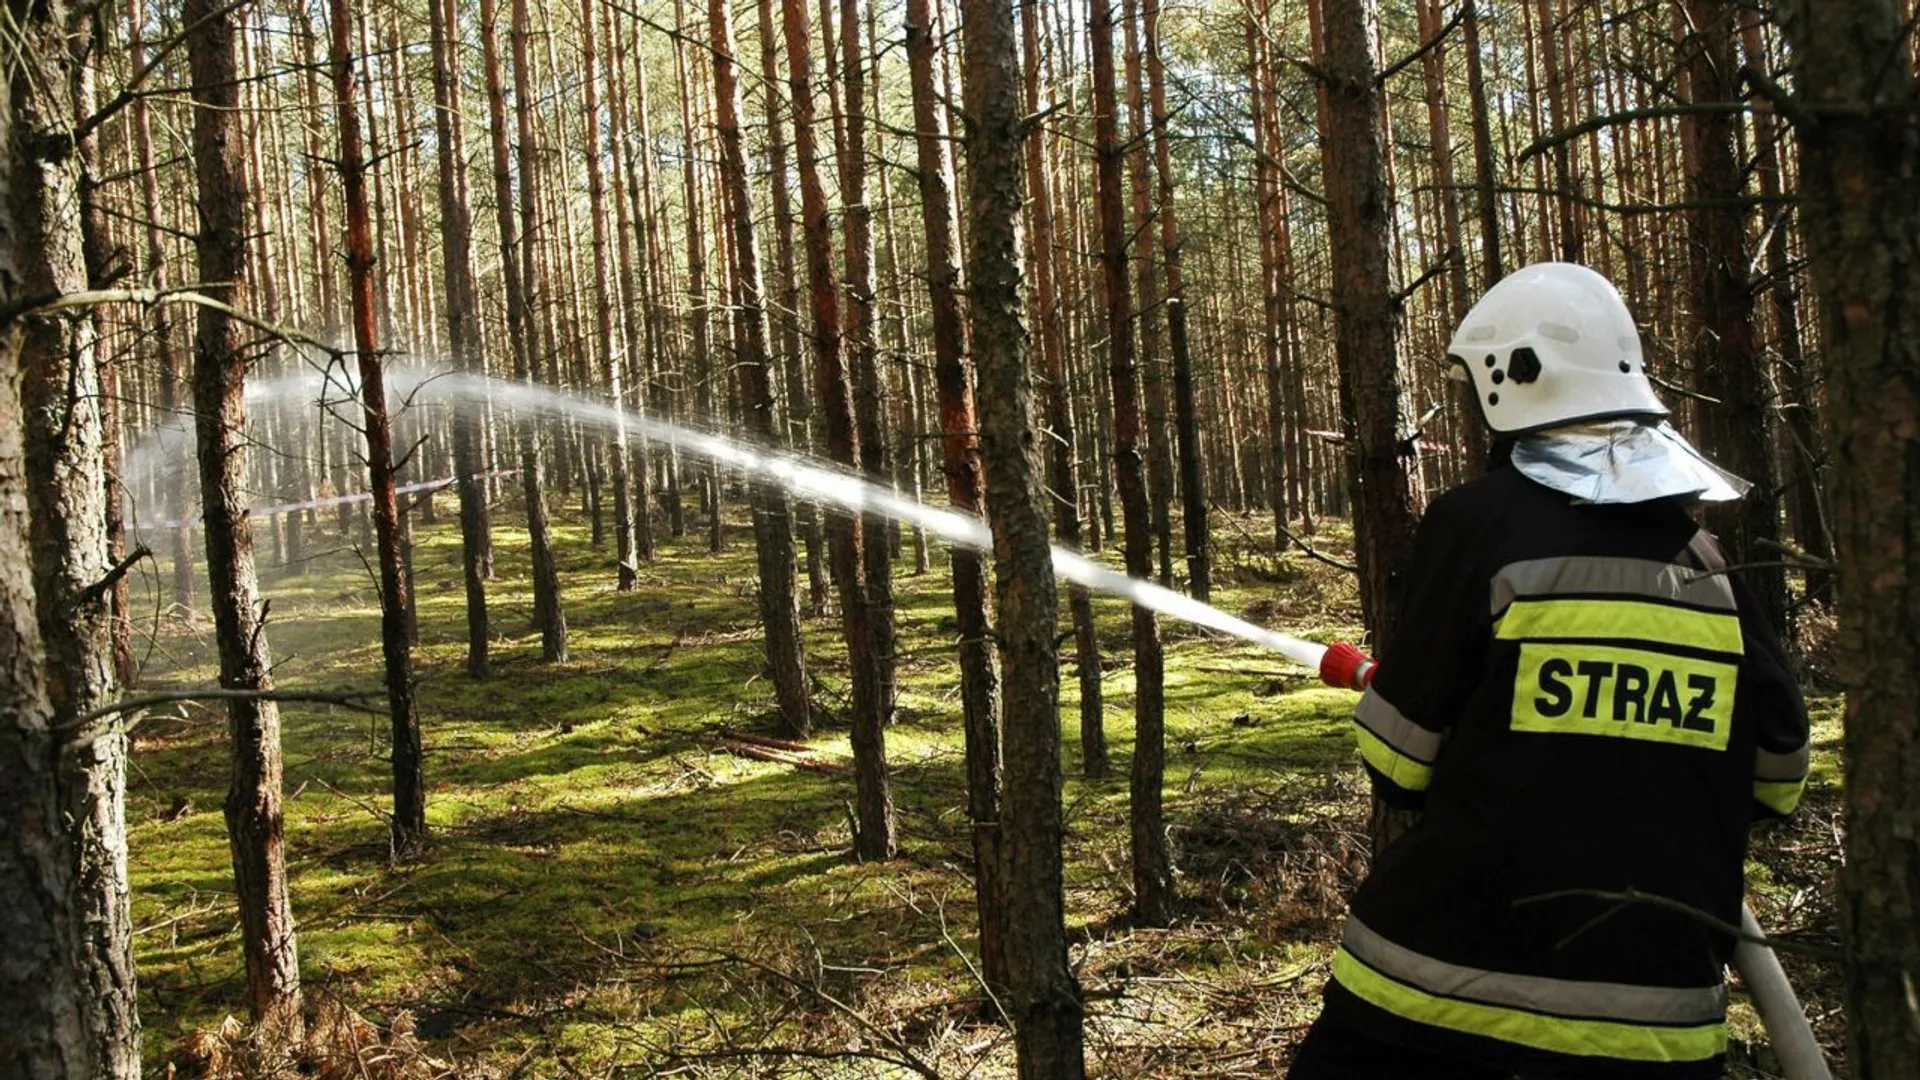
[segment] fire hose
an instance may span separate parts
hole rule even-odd
[[[1734,950],[1733,962],[1760,1016],[1772,1048],[1788,1080],[1832,1080],[1832,1074],[1800,1004],[1773,949],[1769,945],[1749,905],[1742,904],[1741,937]],[[1319,676],[1330,687],[1366,691],[1378,669],[1376,661],[1351,643],[1341,642],[1328,646],[1319,663]]]

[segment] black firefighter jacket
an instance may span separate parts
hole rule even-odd
[[[1724,973],[1734,942],[1699,919],[1658,904],[1602,899],[1591,894],[1639,892],[1739,925],[1748,827],[1757,815],[1791,813],[1807,774],[1807,719],[1773,632],[1713,540],[1675,499],[1628,505],[1585,505],[1502,467],[1435,500],[1418,529],[1399,625],[1355,714],[1360,750],[1383,798],[1425,810],[1417,826],[1382,854],[1354,899],[1328,993],[1330,1011],[1391,1041],[1480,1060],[1516,1072],[1617,1066],[1621,1076],[1688,1075],[1717,1060],[1726,1047]]]

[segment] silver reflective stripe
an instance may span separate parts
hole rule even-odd
[[[1490,588],[1490,614],[1499,615],[1517,598],[1556,595],[1616,595],[1642,597],[1687,604],[1693,607],[1731,612],[1737,610],[1734,594],[1725,576],[1662,561],[1607,557],[1576,556],[1529,560],[1507,564],[1494,575]]]
[[[1774,753],[1763,749],[1758,751],[1756,756],[1755,779],[1762,781],[1797,781],[1806,777],[1809,764],[1809,746],[1804,744],[1796,750],[1786,753]]]
[[[1427,729],[1409,719],[1370,686],[1355,707],[1355,720],[1394,750],[1423,764],[1430,764],[1435,760],[1444,741],[1444,734]]]
[[[1502,973],[1455,965],[1416,953],[1377,934],[1353,916],[1348,917],[1342,943],[1348,952],[1382,974],[1434,994],[1495,1005],[1571,1017],[1639,1023],[1685,1025],[1723,1021],[1727,1005],[1726,986],[1687,988],[1654,987],[1612,983],[1566,980]]]

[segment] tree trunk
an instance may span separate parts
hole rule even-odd
[[[1832,562],[1833,546],[1823,488],[1825,445],[1819,437],[1818,362],[1803,349],[1800,310],[1789,246],[1790,208],[1771,209],[1781,196],[1783,179],[1780,145],[1787,137],[1787,127],[1774,116],[1774,108],[1763,95],[1754,97],[1755,172],[1773,218],[1766,233],[1767,292],[1774,315],[1774,331],[1780,362],[1782,403],[1788,437],[1786,496],[1788,520],[1799,548],[1818,559]],[[1758,19],[1743,19],[1743,47],[1748,65],[1759,72],[1771,70]],[[1805,580],[1806,598],[1823,603],[1832,601],[1833,574],[1826,571],[1808,571]]]
[[[254,565],[251,522],[246,507],[246,406],[244,388],[251,331],[218,309],[198,308],[193,373],[194,407],[209,588],[220,661],[220,686],[237,690],[271,690],[271,664]],[[278,707],[273,701],[235,699],[226,705],[233,769],[224,808],[240,919],[251,1016],[268,1038],[299,1040],[301,1019],[298,959],[284,854],[283,774]],[[235,16],[205,0],[187,0],[181,18],[195,30],[189,35],[199,215],[197,278],[236,308],[247,309],[253,272],[248,260],[249,202],[238,101]]]
[[[854,422],[853,397],[844,362],[837,283],[833,267],[832,234],[815,135],[809,21],[804,0],[782,0],[783,24],[789,67],[789,91],[794,113],[796,164],[800,182],[812,321],[814,365],[829,451],[834,461],[849,469],[860,464],[859,434]],[[851,671],[850,718],[856,780],[856,855],[863,860],[891,859],[895,851],[894,816],[885,755],[885,717],[864,568],[866,542],[884,543],[884,537],[866,535],[860,515],[835,513],[829,516],[829,538]]]
[[[615,348],[614,306],[618,286],[610,260],[611,243],[600,135],[599,68],[594,29],[595,0],[582,0],[580,34],[582,57],[580,74],[584,85],[583,125],[592,237],[594,330],[605,386],[616,409],[608,450],[612,485],[618,592],[632,591],[638,581],[637,543],[629,468],[629,443],[624,412],[623,351]]]
[[[1734,130],[1739,119],[1730,112],[1683,116],[1690,128],[1687,197],[1700,206],[1687,214],[1694,305],[1703,331],[1693,336],[1695,378],[1700,391],[1720,401],[1700,411],[1702,446],[1718,463],[1754,484],[1743,500],[1708,508],[1708,522],[1727,543],[1733,563],[1753,565],[1742,574],[1769,621],[1784,634],[1786,615],[1785,573],[1777,558],[1780,510],[1769,387],[1755,333],[1744,210],[1736,205],[1746,187]],[[1694,104],[1729,102],[1739,98],[1734,33],[1739,10],[1730,0],[1688,0],[1690,38],[1681,45]]]
[[[1166,298],[1169,344],[1172,356],[1174,406],[1185,551],[1191,595],[1205,603],[1209,600],[1211,573],[1207,488],[1196,403],[1180,236],[1175,213],[1175,193],[1171,157],[1164,57],[1161,52],[1159,0],[1142,0],[1143,38],[1153,133],[1153,148],[1159,204],[1158,214],[1166,278]]]
[[[774,21],[774,0],[756,0],[764,93],[775,234],[779,354],[785,379],[787,402],[788,446],[810,456],[814,449],[813,412],[800,345],[799,286],[796,274],[790,170],[783,115],[785,107],[779,96],[778,39]],[[825,614],[829,587],[823,557],[819,506],[808,501],[798,508],[805,543],[808,579],[808,611],[815,616]]]
[[[1111,8],[1107,0],[1090,0],[1090,30],[1097,158],[1100,250],[1105,290],[1114,439],[1113,452],[1123,507],[1125,567],[1129,575],[1145,581],[1153,578],[1152,521],[1142,459],[1144,444],[1140,373],[1135,361],[1132,298],[1128,283],[1128,222],[1121,181],[1123,147],[1119,141]],[[1163,811],[1164,742],[1164,660],[1156,617],[1150,609],[1136,605],[1131,608],[1135,683],[1135,750],[1130,776],[1130,820],[1134,918],[1144,925],[1164,925],[1172,915],[1174,886]]]
[[[1281,266],[1279,235],[1285,226],[1276,103],[1271,84],[1271,62],[1268,44],[1270,6],[1257,22],[1250,17],[1246,29],[1254,134],[1256,208],[1259,236],[1263,327],[1261,357],[1267,393],[1267,421],[1269,445],[1268,499],[1273,521],[1275,551],[1284,553],[1293,542],[1289,526],[1290,510],[1302,501],[1293,497],[1298,469],[1289,413],[1284,327],[1290,308]]]
[[[538,219],[538,176],[533,139],[524,0],[513,0],[511,42],[514,56],[515,128],[519,141],[520,226],[516,227],[500,61],[495,30],[495,0],[481,0],[480,21],[488,88],[496,209],[502,245],[502,276],[506,286],[509,335],[514,344],[515,378],[532,385],[539,381],[538,323],[531,274]],[[567,628],[551,541],[543,469],[541,420],[528,414],[519,419],[521,474],[530,541],[535,625],[541,630],[543,659],[551,663],[567,660]]]
[[[101,394],[96,405],[99,426],[103,522],[107,565],[117,565],[124,554],[124,494],[120,480],[120,412],[122,397],[118,390],[114,343],[105,338],[105,322],[99,306],[85,311],[95,345],[88,361],[94,365],[92,377]],[[123,252],[112,251],[97,158],[98,132],[74,140],[72,150],[78,169],[77,193],[85,287],[106,287],[110,277],[122,271]],[[93,13],[78,13],[67,38],[72,76],[69,85],[73,116],[90,116],[96,108],[95,75],[103,45],[104,19]],[[123,690],[132,676],[131,626],[127,611],[128,589],[126,575],[118,575],[107,589],[107,634],[114,684]]]
[[[30,468],[22,440],[28,423],[20,398],[25,365],[60,332],[61,324],[34,319],[28,325],[0,328],[0,776],[0,820],[7,823],[0,849],[0,986],[0,1072],[49,1080],[91,1080],[99,1076],[137,1077],[137,1028],[126,1030],[123,1050],[98,1060],[99,1035],[112,1030],[97,1013],[81,941],[87,935],[88,906],[74,892],[76,867],[63,788],[62,743],[72,736],[59,732],[36,607],[35,542],[28,519]],[[7,93],[0,97],[0,132],[6,132],[0,187],[10,198],[0,210],[0,306],[9,309],[38,292],[78,283],[56,281],[43,240],[75,225],[48,214],[43,185],[51,175],[22,135],[58,122],[64,111],[53,102],[34,99],[44,76],[59,77],[60,12],[38,7],[10,31],[27,38],[26,62],[9,66]]]
[[[1481,236],[1482,290],[1488,289],[1504,276],[1488,93],[1485,84],[1479,34],[1478,0],[1466,0],[1462,15],[1463,47],[1465,52],[1469,91],[1469,112],[1472,118],[1476,187],[1476,210]]]
[[[776,426],[769,366],[763,286],[741,128],[741,95],[734,56],[736,52],[730,0],[708,0],[722,181],[735,240],[736,355],[749,434],[772,450],[785,444]],[[812,729],[797,602],[794,538],[788,493],[776,480],[758,475],[752,477],[755,539],[758,562],[760,607],[784,730],[793,737],[804,737]]]
[[[347,258],[355,349],[357,357],[381,594],[381,635],[391,726],[395,808],[390,822],[391,858],[397,862],[413,861],[423,855],[426,843],[425,794],[420,728],[416,707],[406,612],[409,583],[405,574],[384,372],[376,333],[373,285],[374,254],[368,217],[367,188],[349,42],[351,11],[347,0],[330,0],[331,66],[342,149],[337,164],[343,181],[348,231]]]
[[[609,139],[612,150],[612,200],[615,210],[614,226],[622,335],[618,362],[622,393],[614,403],[622,409],[644,413],[641,298],[633,250],[645,240],[634,233],[629,211],[629,188],[634,181],[632,151],[626,128],[627,101],[626,64],[628,41],[611,6],[601,5],[609,49],[605,65],[609,86]],[[629,439],[629,462],[624,466],[631,489],[629,509],[633,531],[633,561],[652,562],[656,553],[651,524],[651,453],[644,433]]]
[[[442,260],[445,279],[448,338],[456,368],[481,377],[485,371],[476,286],[471,257],[472,227],[462,167],[462,146],[455,50],[448,38],[449,27],[457,29],[453,0],[427,0],[433,65]],[[467,621],[467,675],[478,680],[489,674],[489,633],[486,600],[486,580],[491,560],[490,517],[480,473],[483,469],[479,443],[480,403],[462,396],[452,419],[454,468],[459,503]]]
[[[696,93],[685,41],[675,38],[675,70],[681,87],[680,110],[682,129],[682,175],[686,228],[688,316],[692,354],[692,371],[689,376],[700,388],[701,423],[715,424],[712,412],[712,385],[714,367],[711,356],[707,267],[707,247],[703,223],[705,203],[700,189],[693,103]],[[719,474],[717,465],[709,462],[703,466],[703,500],[709,515],[709,550],[720,551],[722,539],[719,517]],[[675,10],[678,23],[686,26],[684,0],[675,0]]]
[[[647,66],[642,56],[635,55],[633,107],[637,140],[639,217],[643,236],[638,246],[643,256],[644,325],[646,342],[646,382],[638,399],[659,418],[670,419],[673,412],[663,376],[669,365],[669,320],[666,311],[668,253],[661,236],[662,226],[654,180],[655,143],[652,132]],[[661,473],[659,487],[667,510],[669,534],[678,538],[685,531],[678,488],[678,448],[673,442],[664,442],[653,464]],[[651,529],[642,535],[650,560],[654,553]]]
[[[162,215],[149,109],[146,96],[139,96],[129,105],[141,184],[145,237],[145,274],[147,287],[162,289],[167,285],[166,249],[161,230]],[[194,578],[188,506],[189,488],[183,476],[169,471],[159,512],[183,522],[171,531],[171,598],[177,605],[192,606]],[[158,362],[158,405],[169,427],[176,425],[185,377],[167,305],[152,305],[147,315]],[[144,0],[129,0],[129,65],[137,71],[146,61],[142,35],[145,19]]]
[[[873,265],[872,209],[868,202],[866,158],[867,111],[859,0],[840,0],[841,71],[846,132],[840,155],[841,192],[846,240],[846,284],[851,306],[846,342],[852,354],[861,469],[870,483],[887,488],[892,482],[876,331]],[[881,717],[891,724],[896,706],[896,639],[890,551],[885,539],[891,524],[883,513],[866,513],[864,563]]]
[[[1913,998],[1920,973],[1920,719],[1920,625],[1912,616],[1920,601],[1920,515],[1911,494],[1920,488],[1920,307],[1920,203],[1913,198],[1912,179],[1920,170],[1920,85],[1903,53],[1910,31],[1889,4],[1792,1],[1781,12],[1793,51],[1801,156],[1801,222],[1822,311],[1835,543],[1839,561],[1840,673],[1848,692],[1845,728],[1846,858],[1840,881],[1851,1071],[1856,1080],[1883,1080],[1911,1076],[1920,1048]]]
[[[1464,245],[1460,193],[1456,187],[1446,65],[1447,51],[1442,41],[1422,56],[1435,191],[1444,232],[1448,323],[1442,330],[1438,348],[1443,349],[1453,330],[1463,322],[1472,302]],[[1449,446],[1448,453],[1464,459],[1463,475],[1477,475],[1484,466],[1487,449],[1486,432],[1471,384],[1461,383],[1452,388],[1457,446]],[[1420,40],[1432,40],[1442,30],[1440,0],[1419,0]],[[1476,131],[1485,118],[1475,116]]]
[[[1175,485],[1172,453],[1168,443],[1171,424],[1164,363],[1159,356],[1162,311],[1160,287],[1154,249],[1150,239],[1153,225],[1148,174],[1149,147],[1145,81],[1142,69],[1136,0],[1121,0],[1124,52],[1125,93],[1129,118],[1129,135],[1124,147],[1131,189],[1132,219],[1123,240],[1126,257],[1138,262],[1138,298],[1132,344],[1144,391],[1144,427],[1137,432],[1146,460],[1148,504],[1160,585],[1174,588],[1171,516]]]
[[[931,36],[932,14],[929,0],[907,0],[906,45],[910,67],[918,181],[926,247],[937,391],[941,417],[943,465],[950,505],[972,517],[984,510],[984,485],[975,400],[975,373],[967,351],[966,327],[960,304],[961,282],[953,175],[943,109],[935,94],[935,44]],[[986,555],[956,546],[950,550],[959,650],[967,768],[968,812],[971,821],[983,972],[990,987],[1007,986],[1006,924],[1001,875],[999,694],[987,604]]]
[[[1047,534],[1045,494],[1036,459],[1033,399],[1021,289],[1019,215],[1023,201],[1021,80],[1011,5],[997,0],[965,0],[963,24],[971,250],[968,272],[973,356],[979,367],[981,444],[988,512],[994,543],[999,655],[1005,677],[1005,784],[1001,818],[1007,933],[1008,998],[1021,1080],[1076,1080],[1085,1075],[1080,991],[1067,959],[1062,870],[1062,775],[1058,709],[1057,598]]]
[[[1353,470],[1350,484],[1362,607],[1368,632],[1376,643],[1388,640],[1399,613],[1400,577],[1410,557],[1416,518],[1411,478],[1404,457],[1411,449],[1405,438],[1402,391],[1395,339],[1396,316],[1386,248],[1391,201],[1385,185],[1378,117],[1380,98],[1375,79],[1366,0],[1325,0],[1324,46],[1318,50],[1324,75],[1328,109],[1321,150],[1329,208],[1329,227],[1341,408]],[[1372,827],[1376,852],[1383,849],[1410,822],[1375,800]]]
[[[4,332],[16,340],[22,378],[20,396],[37,615],[55,729],[73,728],[78,718],[116,697],[108,600],[97,586],[109,570],[103,435],[93,319],[20,315]],[[111,727],[59,755],[58,777],[76,934],[74,961],[84,991],[80,1007],[94,1077],[133,1077],[139,1074],[139,1032],[132,961],[124,815],[127,737]],[[51,296],[87,288],[78,194],[84,178],[78,158],[59,149],[71,127],[75,69],[67,44],[90,14],[51,2],[14,15],[15,50],[9,76],[13,112],[8,149],[9,282],[19,297]]]
[[[1055,534],[1062,546],[1078,551],[1082,540],[1076,436],[1064,337],[1065,315],[1059,302],[1055,270],[1056,246],[1053,190],[1044,130],[1034,130],[1025,141],[1024,157],[1035,283],[1035,312],[1046,384],[1044,409],[1050,434],[1047,456]],[[1089,590],[1083,585],[1069,584],[1068,595],[1074,630],[1083,775],[1091,779],[1106,776],[1109,765],[1105,735],[1101,661]],[[1021,8],[1025,90],[1024,107],[1029,115],[1040,115],[1040,35],[1038,5],[1028,3]]]

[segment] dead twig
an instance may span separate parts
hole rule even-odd
[[[382,711],[366,703],[380,692],[374,691],[340,691],[334,692],[272,689],[220,688],[198,688],[149,694],[121,699],[82,714],[56,730],[66,731],[81,728],[94,721],[111,715],[138,712],[158,705],[176,702],[254,700],[335,705],[355,711],[376,714]],[[130,731],[137,721],[123,726]]]
[[[1319,551],[1285,525],[1276,523],[1276,529],[1283,534],[1311,558],[1348,573],[1359,574],[1357,565],[1346,563]]]
[[[151,557],[153,553],[146,545],[141,544],[117,563],[98,581],[88,586],[75,598],[74,607],[79,608],[97,601],[103,597],[136,565],[142,560]]]

